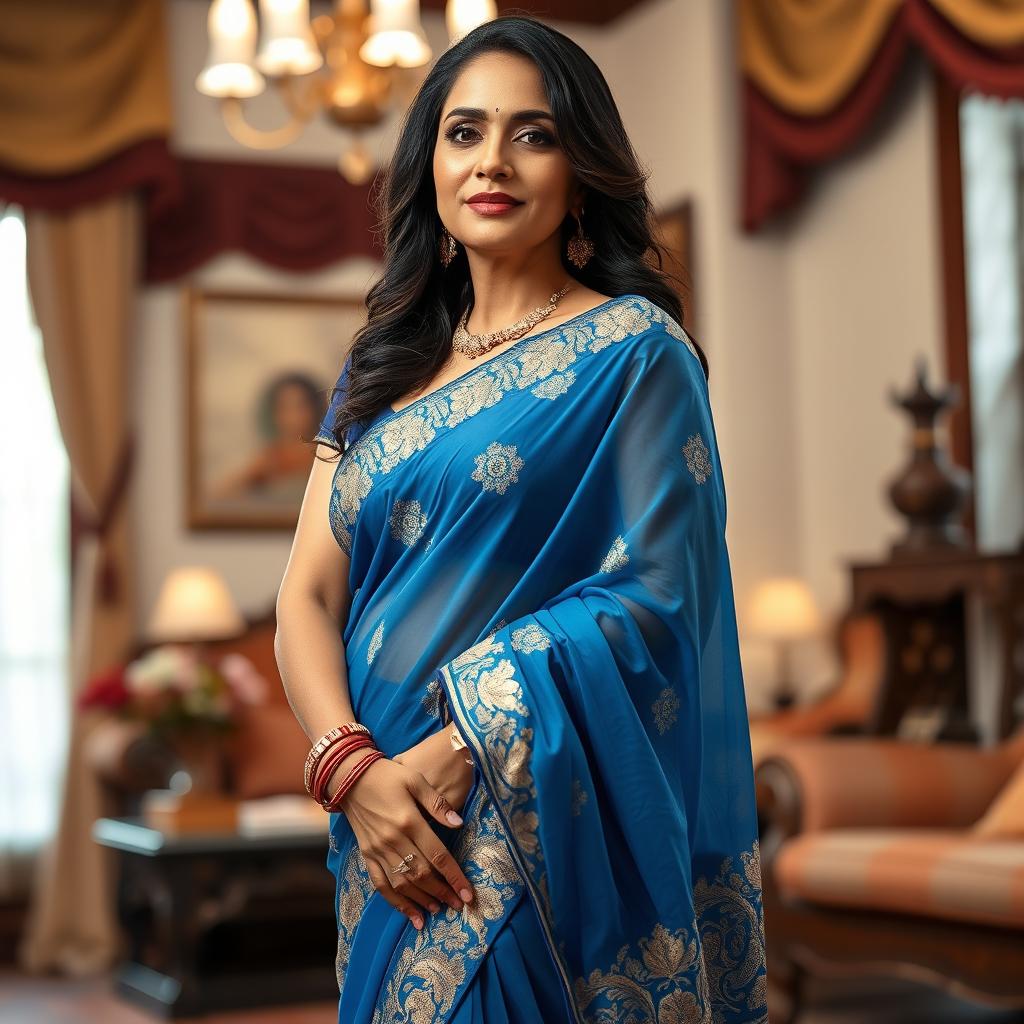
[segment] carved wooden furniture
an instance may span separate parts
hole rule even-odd
[[[328,834],[301,832],[253,836],[231,832],[174,836],[147,827],[137,818],[100,818],[94,825],[94,840],[120,853],[121,869],[118,884],[119,913],[128,939],[128,955],[115,976],[117,991],[161,1017],[187,1017],[220,1010],[336,999],[338,992],[334,964],[337,936],[332,912],[334,881],[326,867]]]
[[[1002,680],[996,735],[1008,737],[1024,709],[1024,551],[990,554],[949,551],[925,559],[851,564],[852,613],[874,612],[881,619],[886,639],[884,681],[868,724],[870,733],[895,734],[905,714],[912,709],[941,708],[945,720],[931,739],[977,741],[977,732],[970,712],[968,690],[966,603],[969,596],[977,596],[998,624]]]

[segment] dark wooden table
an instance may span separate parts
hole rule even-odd
[[[997,626],[999,642],[1001,681],[996,729],[999,739],[1010,735],[1024,717],[1024,551],[981,553],[964,551],[938,554],[927,560],[897,560],[874,563],[850,563],[853,611],[873,611],[880,615],[886,635],[886,675],[869,731],[885,734],[895,732],[904,713],[913,706],[941,706],[948,714],[946,730],[939,738],[976,740],[975,718],[969,705],[966,601],[970,595],[978,598]]]
[[[99,818],[93,826],[93,839],[120,852],[118,908],[128,941],[128,955],[117,974],[117,991],[163,1018],[196,1016],[211,1011],[338,999],[334,963],[338,935],[333,908],[334,879],[326,865],[328,834],[308,831],[252,835],[233,832],[175,835],[149,827],[139,818]]]

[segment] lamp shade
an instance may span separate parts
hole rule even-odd
[[[799,638],[814,634],[820,627],[821,621],[819,612],[809,587],[800,578],[780,577],[765,580],[756,588],[751,601],[750,628],[756,634],[765,638],[779,640]]]
[[[308,0],[260,0],[262,31],[260,50],[256,58],[256,65],[264,73],[271,76],[285,74],[300,75],[309,73],[322,66],[323,58],[316,45],[310,26]]]
[[[402,67],[417,67],[425,65],[431,58],[432,52],[420,22],[418,0],[372,0],[368,28],[369,36],[359,49],[359,57],[368,64],[385,67],[395,64]]]
[[[208,14],[209,49],[206,64],[196,80],[196,87],[201,93],[215,97],[250,97],[260,94],[266,85],[264,79],[252,64],[256,45],[257,29],[255,13],[249,0],[214,0]]]
[[[246,624],[221,576],[215,570],[202,566],[177,567],[169,573],[164,581],[146,628],[147,638],[152,642],[175,642],[184,643],[205,640],[229,639],[245,631]]]

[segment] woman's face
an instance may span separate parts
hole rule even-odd
[[[533,62],[517,54],[494,52],[477,56],[464,67],[442,107],[434,153],[433,168],[439,217],[450,233],[469,250],[494,254],[530,250],[542,244],[556,234],[567,212],[578,212],[582,190],[558,141],[539,72]],[[503,212],[487,212],[495,206],[469,203],[477,193],[498,191],[511,195],[518,203]]]
[[[278,387],[272,405],[272,413],[277,436],[290,440],[306,436],[312,424],[316,422],[316,409],[311,406],[309,396],[306,390],[296,383],[286,383]]]

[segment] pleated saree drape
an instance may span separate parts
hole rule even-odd
[[[347,365],[316,439],[341,450],[327,515],[350,564],[351,612],[343,631],[353,709],[390,757],[454,719],[476,763],[460,829],[433,824],[475,886],[475,899],[459,913],[445,906],[419,931],[375,892],[345,815],[332,815],[328,865],[337,878],[339,1018],[348,1024],[524,1020],[702,1022],[766,1022],[764,937],[751,754],[725,530],[726,499],[706,381],[696,351],[678,323],[645,297],[631,294],[615,298],[546,332],[525,338],[398,412],[388,409],[340,443],[332,428]]]

